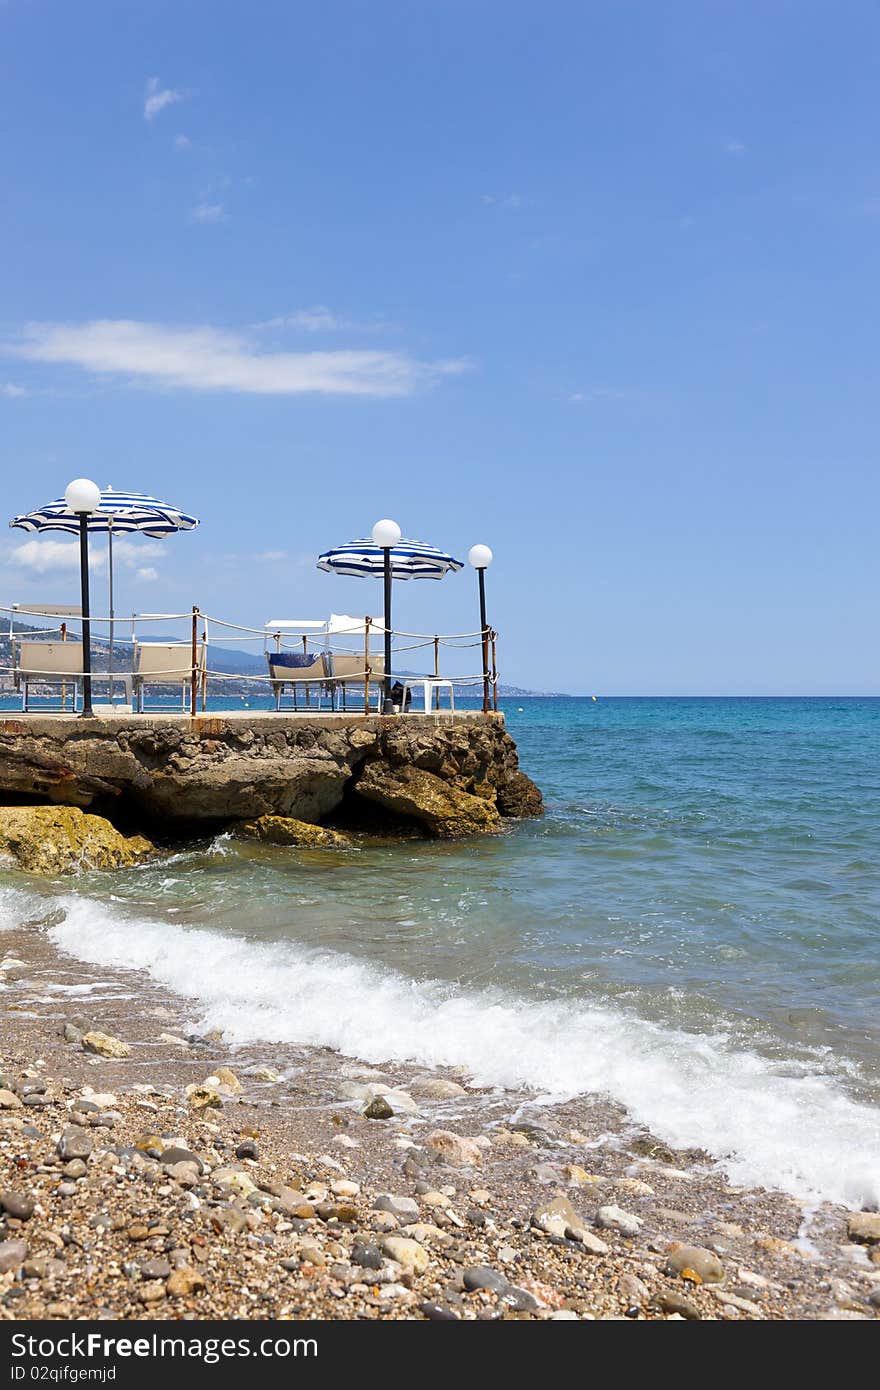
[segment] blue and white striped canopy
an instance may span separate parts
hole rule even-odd
[[[463,567],[463,562],[433,546],[403,538],[390,551],[392,578],[402,580],[417,578],[442,579],[445,574],[459,570]],[[317,568],[339,574],[363,577],[375,577],[383,574],[385,551],[370,539],[363,539],[329,550],[318,557]]]
[[[89,532],[121,534],[140,533],[152,538],[160,538],[179,531],[192,530],[200,524],[198,519],[153,497],[139,493],[116,491],[109,487],[101,492],[100,508],[88,517]],[[32,532],[58,531],[79,534],[79,517],[68,508],[64,497],[34,511],[13,518],[8,525]]]

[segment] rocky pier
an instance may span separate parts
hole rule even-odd
[[[500,715],[465,714],[406,718],[371,715],[318,715],[235,711],[190,718],[177,715],[111,715],[89,720],[53,715],[0,719],[0,851],[33,871],[54,872],[82,863],[103,867],[133,862],[152,851],[152,840],[181,839],[227,827],[275,843],[338,843],[345,830],[450,838],[501,831],[506,820],[542,814],[541,792],[519,767],[517,749]]]

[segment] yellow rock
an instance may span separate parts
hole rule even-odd
[[[208,1108],[222,1108],[222,1099],[218,1092],[211,1087],[203,1085],[191,1084],[184,1089],[191,1108],[197,1110]]]
[[[255,819],[239,822],[235,832],[241,836],[277,845],[328,848],[342,848],[351,844],[350,838],[336,831],[290,817],[271,815],[264,815]]]
[[[143,836],[123,836],[106,818],[86,813],[77,807],[59,806],[28,806],[24,807],[0,807],[0,856],[11,856],[21,868],[32,873],[51,876],[93,869],[109,869],[134,865],[156,850]]]
[[[92,1030],[83,1035],[81,1043],[83,1049],[97,1055],[113,1059],[122,1059],[130,1056],[130,1049],[127,1044],[112,1036],[97,1030]]]
[[[568,1184],[575,1186],[587,1186],[601,1183],[603,1179],[600,1175],[592,1174],[577,1164],[568,1164],[563,1167],[562,1174]]]

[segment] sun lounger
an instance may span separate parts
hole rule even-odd
[[[22,693],[22,710],[26,712],[30,707],[30,684],[58,686],[62,709],[66,708],[67,692],[71,693],[72,709],[76,708],[77,691],[81,691],[83,660],[83,647],[81,641],[48,641],[44,639],[14,638],[14,684]]]
[[[137,712],[144,712],[145,687],[168,686],[179,686],[181,691],[181,706],[185,711],[190,694],[193,673],[192,644],[188,642],[138,642],[134,643],[134,664],[133,689]],[[196,673],[200,695],[201,709],[205,710],[207,671],[207,644],[202,640],[196,648]]]
[[[328,652],[328,680],[335,699],[341,691],[343,709],[347,708],[346,699],[348,688],[359,689],[362,696],[367,686],[380,686],[385,678],[384,654],[370,652],[366,666],[364,653],[352,654]]]
[[[293,707],[298,708],[299,692],[304,690],[306,708],[310,708],[312,688],[317,687],[318,703],[326,686],[327,669],[324,654],[320,652],[316,653],[273,652],[267,651],[266,658],[277,710],[281,709],[281,701],[285,685],[290,685],[293,697]]]

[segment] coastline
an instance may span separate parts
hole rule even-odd
[[[23,962],[9,969],[0,1001],[4,1016],[3,1076],[28,1102],[0,1110],[2,1188],[36,1204],[26,1220],[7,1212],[5,1242],[26,1242],[27,1253],[0,1273],[1,1317],[242,1318],[583,1318],[862,1319],[880,1312],[880,1264],[870,1260],[878,1248],[847,1239],[847,1210],[827,1205],[806,1210],[784,1193],[734,1188],[707,1154],[674,1152],[632,1123],[621,1105],[597,1095],[546,1105],[531,1093],[471,1089],[461,1073],[395,1065],[367,1066],[327,1050],[266,1043],[232,1049],[218,1036],[192,1037],[188,1003],[137,972],[89,966],[57,951],[37,922],[3,932],[3,956]],[[118,1060],[95,1056],[61,1034],[73,1019],[124,1041],[131,1056]],[[242,1088],[196,1111],[184,1090],[228,1066]],[[88,1156],[65,1175],[56,1146],[76,1110]],[[392,1117],[370,1120],[361,1114],[372,1087],[391,1089]],[[175,1143],[196,1156],[201,1171],[157,1161]],[[576,1213],[562,1223],[540,1211],[560,1195]],[[102,1098],[96,1109],[78,1111],[86,1086]],[[676,1243],[697,1249],[677,1273]],[[439,1130],[470,1142],[463,1145],[429,1138]]]

